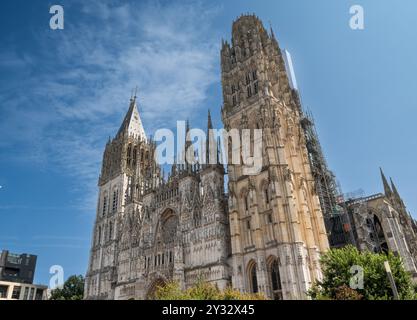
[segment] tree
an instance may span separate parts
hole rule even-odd
[[[322,255],[320,262],[323,273],[323,279],[315,283],[312,288],[308,293],[313,299],[364,300],[389,300],[393,299],[393,295],[389,280],[384,267],[384,261],[388,261],[399,293],[400,299],[416,299],[416,294],[413,287],[410,274],[405,270],[400,257],[390,252],[387,254],[380,253],[364,252],[359,252],[356,247],[351,246],[347,246],[339,249],[332,249]],[[354,275],[351,271],[352,266],[359,266],[363,271],[363,288],[351,288],[350,281]]]
[[[217,286],[199,279],[195,285],[185,290],[182,290],[178,282],[173,281],[169,282],[163,286],[158,287],[155,293],[155,299],[158,300],[266,300],[266,297],[261,294],[252,294],[242,293],[229,287],[223,291],[219,290]]]
[[[82,300],[84,292],[84,277],[81,275],[71,275],[65,282],[62,288],[59,288],[52,290],[50,300]]]

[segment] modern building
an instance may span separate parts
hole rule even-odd
[[[47,286],[33,284],[36,265],[37,256],[29,254],[18,254],[12,253],[6,250],[2,250],[0,258],[0,300],[42,300],[46,299],[47,290]]]
[[[28,284],[32,284],[33,282],[36,265],[37,256],[24,253],[22,254],[18,254],[12,253],[6,250],[2,250],[0,258],[0,281],[6,281],[24,283]]]
[[[47,286],[38,285],[23,283],[12,282],[6,281],[0,281],[0,300],[47,300]]]

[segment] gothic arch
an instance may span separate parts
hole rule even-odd
[[[263,179],[259,185],[260,195],[261,193],[261,199],[264,206],[264,207],[268,207],[269,204],[271,199],[271,192],[268,181],[267,179]]]
[[[250,207],[249,191],[248,190],[246,187],[243,187],[240,192],[240,198],[242,205],[242,206],[245,211],[249,211]]]
[[[268,280],[270,285],[272,297],[275,300],[282,300],[282,287],[280,274],[279,269],[279,263],[277,257],[276,257],[272,255],[267,258],[267,264]]]
[[[252,293],[257,293],[258,291],[258,285],[257,268],[257,264],[253,259],[249,261],[247,268],[247,278],[249,291]]]
[[[387,241],[385,237],[385,233],[383,228],[382,223],[378,217],[378,216],[374,214],[374,218],[373,216],[375,229],[376,236],[376,240],[377,240],[380,252],[387,253],[388,253],[388,246]]]
[[[166,285],[166,281],[162,277],[158,277],[152,281],[148,287],[147,292],[145,298],[147,300],[154,300],[155,298],[156,290],[157,292],[158,288],[163,287]]]
[[[179,222],[179,218],[175,211],[171,207],[167,207],[161,214],[156,226],[154,244],[160,235],[162,241],[166,244],[174,241],[176,236],[176,232]]]
[[[371,207],[368,212],[368,216],[367,223],[371,228],[371,238],[375,243],[374,252],[388,253],[389,249],[388,247],[388,243],[385,236],[385,232],[382,224],[383,218],[382,213],[377,210]]]

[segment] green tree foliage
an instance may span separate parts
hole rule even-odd
[[[332,249],[322,255],[320,262],[323,272],[323,279],[315,284],[309,292],[309,295],[314,299],[367,300],[389,300],[394,299],[389,280],[384,267],[384,261],[388,261],[399,293],[400,299],[416,299],[416,294],[414,290],[410,274],[405,270],[400,258],[392,253],[386,254],[379,254],[368,252],[359,252],[354,246],[349,246],[339,249]],[[351,267],[356,265],[363,268],[363,289],[352,289],[350,286],[350,279],[352,278]]]
[[[71,275],[65,282],[62,288],[59,288],[52,290],[50,300],[82,300],[84,291],[84,277],[81,275]]]
[[[183,291],[177,282],[172,281],[163,286],[158,287],[155,294],[155,299],[158,300],[266,300],[266,297],[261,294],[252,294],[242,293],[229,287],[222,291],[217,288],[219,287],[199,279],[195,285]]]

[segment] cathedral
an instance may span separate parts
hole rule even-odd
[[[255,15],[244,15],[233,22],[231,42],[222,41],[220,56],[223,103],[221,114],[225,130],[262,129],[262,137],[251,137],[250,149],[262,144],[262,167],[256,173],[248,174],[244,163],[220,163],[222,155],[217,152],[215,161],[173,163],[169,177],[165,178],[160,165],[155,161],[156,143],[148,138],[143,127],[135,95],[131,99],[128,111],[116,135],[106,143],[99,182],[99,195],[85,287],[85,299],[153,299],[156,288],[173,279],[186,289],[200,279],[213,283],[221,289],[230,286],[243,292],[262,293],[270,299],[307,299],[306,293],[314,281],[321,279],[320,254],[328,250],[331,237],[327,221],[342,221],[347,218],[348,231],[340,243],[357,243],[359,227],[353,230],[360,211],[353,202],[343,206],[335,201],[335,190],[325,190],[323,175],[332,178],[324,163],[319,165],[312,132],[290,74],[287,57],[280,48],[272,30],[267,31]],[[402,255],[409,253],[409,269],[415,268],[415,247],[405,250],[407,244],[398,246],[397,252]],[[391,190],[385,203],[391,204],[405,215],[401,199]],[[207,146],[211,138],[212,121],[209,112],[207,122]],[[415,225],[407,220],[407,231],[415,241]],[[191,142],[185,139],[184,152]],[[336,206],[345,210],[333,211]],[[230,136],[225,144],[233,142]],[[332,222],[332,231],[338,225]],[[331,214],[333,220],[325,220]],[[398,227],[395,232],[403,232]],[[231,143],[228,152],[234,147]]]

